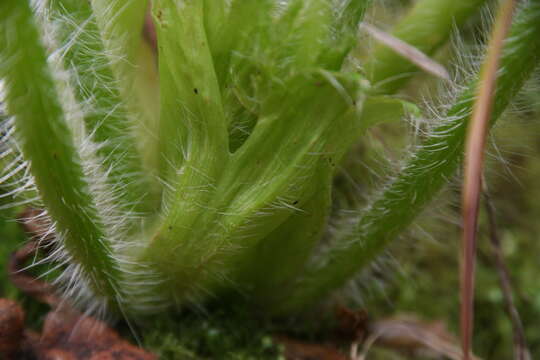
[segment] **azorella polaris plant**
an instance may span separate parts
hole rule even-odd
[[[377,121],[377,106],[401,108],[403,103],[386,95],[398,90],[410,72],[410,64],[385,48],[374,48],[373,58],[361,63],[350,55],[357,42],[358,26],[370,2],[366,0],[199,0],[153,0],[152,9],[158,40],[159,98],[152,90],[153,58],[139,35],[147,5],[146,1],[2,0],[0,4],[0,73],[8,117],[2,125],[2,184],[15,203],[39,206],[56,238],[50,259],[64,271],[58,280],[71,300],[87,307],[141,314],[163,310],[167,306],[198,302],[236,289],[276,314],[292,313],[321,300],[369,264],[407,226],[452,175],[460,161],[466,125],[474,99],[474,80],[448,105],[443,120],[368,208],[359,212],[320,247],[331,208],[332,180],[340,160],[368,127]],[[524,1],[505,47],[496,97],[494,120],[499,116],[539,61],[540,50],[540,1]],[[475,12],[483,1],[421,0],[396,28],[396,34],[429,54],[441,46],[454,26]]]

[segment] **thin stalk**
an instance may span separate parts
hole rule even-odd
[[[361,23],[361,29],[368,33],[372,37],[379,42],[394,50],[398,54],[405,58],[424,71],[434,76],[450,81],[450,76],[445,68],[414,47],[395,37],[367,23]]]
[[[496,269],[498,275],[500,286],[503,296],[505,309],[507,313],[512,326],[514,347],[514,360],[532,360],[531,353],[528,347],[522,320],[519,313],[514,300],[512,283],[509,269],[506,264],[497,227],[495,208],[488,192],[484,190],[484,203],[488,221],[489,235],[492,251],[493,261],[493,265]]]
[[[324,261],[306,270],[305,275],[299,282],[296,289],[282,305],[281,311],[299,310],[307,304],[317,302],[324,294],[341,286],[356,273],[376,258],[416,217],[444,186],[455,173],[462,159],[466,127],[473,107],[477,81],[473,81],[461,94],[445,116],[450,120],[435,128],[428,140],[415,151],[410,159],[393,180],[361,215],[353,230],[338,238],[329,252],[325,254]],[[501,59],[501,71],[497,86],[491,124],[492,126],[519,90],[540,60],[540,3],[531,0],[522,6],[512,26],[510,35],[505,45]]]
[[[0,66],[0,76],[6,80],[6,93],[9,114],[15,117],[16,134],[43,201],[56,226],[57,233],[73,261],[81,267],[83,275],[97,296],[112,304],[116,303],[118,294],[119,270],[107,239],[107,232],[94,203],[83,168],[81,158],[74,143],[72,129],[66,120],[47,61],[45,50],[42,46],[32,12],[27,1],[13,0],[5,0],[0,3],[0,48],[2,52],[2,62]]]
[[[461,283],[461,337],[464,360],[470,360],[470,355],[473,329],[474,293],[474,283],[477,225],[480,196],[482,189],[481,185],[485,144],[489,128],[489,124],[492,114],[498,71],[504,40],[510,28],[517,0],[507,0],[501,7],[500,12],[496,21],[483,66],[480,74],[478,91],[466,138],[464,168],[464,176],[462,200],[463,225]]]
[[[395,37],[412,46],[428,56],[433,54],[446,42],[454,28],[460,26],[484,4],[487,0],[421,0],[416,2],[414,6],[394,28],[390,33]],[[365,70],[368,77],[376,87],[379,92],[388,94],[397,92],[419,70],[414,64],[384,44],[377,44],[371,53],[365,66]]]

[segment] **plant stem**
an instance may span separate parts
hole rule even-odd
[[[510,28],[517,0],[507,0],[501,7],[492,32],[492,37],[488,46],[486,57],[479,76],[478,92],[466,137],[462,202],[463,224],[461,280],[461,335],[464,359],[469,360],[473,330],[474,292],[474,283],[476,248],[477,223],[480,195],[482,190],[481,183],[483,167],[484,151],[494,99],[499,64],[504,40]]]
[[[454,174],[462,159],[466,127],[474,103],[477,84],[476,79],[463,91],[446,115],[447,121],[435,128],[428,140],[418,148],[394,179],[381,193],[364,212],[352,230],[334,241],[323,262],[306,270],[304,277],[298,283],[295,292],[282,304],[281,311],[299,310],[311,303],[317,302],[324,294],[341,286],[356,273],[376,258],[417,216]],[[540,3],[533,1],[523,5],[513,24],[501,58],[501,71],[496,91],[491,126],[499,117],[534,69],[540,60]]]
[[[98,298],[110,304],[117,304],[119,273],[118,265],[112,255],[104,223],[98,214],[84,171],[81,159],[73,140],[73,124],[68,124],[48,65],[45,50],[41,43],[31,9],[27,1],[13,0],[3,0],[0,4],[0,47],[3,56],[0,74],[6,81],[8,112],[15,117],[15,129],[24,155],[28,162],[40,194],[55,225],[56,231],[73,261],[81,267],[83,278],[69,286],[75,286],[86,280]]]
[[[514,360],[532,360],[531,353],[528,347],[522,320],[516,306],[513,294],[513,287],[510,274],[510,270],[506,264],[497,226],[495,207],[488,192],[484,190],[484,203],[488,221],[489,235],[493,259],[493,265],[497,272],[504,302],[504,306],[512,326],[514,347]]]

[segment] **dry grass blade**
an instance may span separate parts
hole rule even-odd
[[[364,360],[369,359],[368,352],[373,344],[395,350],[405,354],[424,356],[431,358],[447,358],[453,360],[461,360],[463,356],[460,348],[458,339],[448,331],[445,324],[439,321],[431,322],[422,321],[414,316],[408,315],[401,315],[394,317],[380,320],[372,323],[369,329],[370,334],[364,343],[362,352],[351,357],[352,360]],[[481,360],[480,358],[473,356],[471,360]]]
[[[512,325],[514,348],[514,360],[531,360],[532,358],[526,342],[525,334],[522,322],[517,309],[514,303],[512,292],[512,285],[509,271],[505,263],[504,256],[502,250],[495,217],[495,211],[494,206],[488,193],[484,191],[484,199],[489,228],[489,236],[493,252],[494,262],[497,271],[502,292],[506,311],[510,319]]]
[[[508,0],[502,4],[497,18],[489,45],[486,59],[483,65],[477,96],[467,137],[464,170],[463,197],[462,202],[463,224],[461,280],[461,306],[460,315],[462,347],[465,360],[470,360],[473,323],[474,275],[476,248],[476,241],[477,221],[481,189],[482,166],[484,157],[484,152],[489,122],[491,115],[497,73],[504,40],[510,27],[513,13],[516,6],[517,0]]]
[[[390,34],[379,29],[367,23],[362,23],[359,27],[379,42],[387,46],[397,53],[410,61],[426,72],[450,82],[450,76],[445,67],[435,61],[418,49],[395,37]]]

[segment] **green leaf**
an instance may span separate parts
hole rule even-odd
[[[108,55],[114,72],[121,83],[120,87],[130,87],[133,83],[138,67],[134,65],[136,61],[142,39],[142,32],[145,16],[148,9],[148,0],[91,0],[94,17],[103,38],[103,47],[108,51],[102,55]],[[86,8],[88,4],[77,4]],[[129,91],[129,89],[122,89],[122,91]]]
[[[161,0],[154,2],[153,13],[156,21],[159,47],[159,64],[161,95],[161,115],[159,133],[160,151],[160,177],[167,182],[182,182],[175,176],[182,166],[186,174],[179,177],[186,179],[193,175],[193,187],[197,181],[207,183],[206,177],[213,178],[214,174],[226,163],[228,144],[226,126],[217,79],[204,27],[203,2]],[[195,171],[192,167],[200,168]]]
[[[303,309],[307,304],[315,303],[325,294],[339,287],[382,253],[388,244],[396,238],[414,219],[437,194],[455,172],[462,159],[466,128],[475,98],[475,92],[478,79],[474,78],[446,113],[448,120],[433,130],[430,136],[411,157],[395,178],[361,215],[356,223],[350,231],[341,233],[321,262],[307,269],[295,288],[295,292],[291,294],[278,310],[284,312]],[[500,64],[501,72],[498,79],[492,118],[492,125],[517,93],[540,61],[540,2],[534,1],[523,5],[517,15],[505,44]]]
[[[403,116],[408,115],[416,116],[420,115],[420,110],[416,105],[410,102],[389,96],[370,96],[372,97],[367,97],[362,109],[362,115],[360,120],[363,131],[372,126],[380,123],[397,121],[403,118]]]
[[[64,66],[71,71],[71,83],[75,91],[79,103],[84,104],[85,110],[84,118],[88,132],[93,134],[92,139],[100,145],[97,154],[101,159],[104,172],[108,172],[108,184],[115,188],[119,196],[118,202],[124,211],[133,211],[141,212],[149,210],[147,202],[149,180],[145,176],[133,132],[134,122],[127,112],[127,105],[121,95],[108,58],[89,2],[74,0],[51,0],[49,3],[51,16],[57,25],[59,42],[65,46],[63,56]]]
[[[161,106],[159,137],[161,146],[160,157],[160,175],[164,185],[162,212],[162,219],[153,236],[151,245],[142,256],[141,262],[149,262],[163,273],[168,274],[180,272],[187,266],[175,258],[178,252],[195,255],[188,241],[200,241],[192,233],[197,230],[200,217],[213,210],[207,207],[215,192],[216,185],[229,160],[227,125],[223,111],[219,88],[205,31],[203,7],[203,2],[160,0],[154,2],[153,13],[156,21],[159,47],[159,55]],[[196,242],[195,249],[202,249]],[[204,229],[210,225],[203,223]]]
[[[56,230],[61,242],[75,263],[80,265],[83,279],[77,279],[76,285],[84,279],[88,282],[98,299],[105,301],[111,305],[118,304],[120,271],[112,253],[107,231],[94,202],[94,196],[89,191],[90,185],[84,171],[80,154],[74,142],[74,129],[76,125],[67,121],[58,96],[57,87],[50,72],[44,48],[41,43],[32,13],[26,1],[6,0],[0,3],[0,46],[2,57],[0,68],[0,75],[6,82],[6,95],[9,114],[15,117],[16,134],[25,158],[29,162],[31,171],[42,199],[55,224]]]
[[[166,222],[167,226],[154,238],[152,254],[155,264],[167,277],[173,285],[165,285],[172,297],[194,296],[194,292],[202,288],[206,290],[220,288],[224,285],[223,278],[228,278],[253,251],[259,242],[286,220],[313,197],[322,179],[328,178],[337,162],[356,136],[358,123],[350,119],[357,114],[355,101],[360,101],[359,78],[352,76],[339,75],[320,71],[296,75],[285,84],[277,83],[275,91],[261,106],[261,114],[253,131],[245,142],[231,157],[214,189],[206,189],[212,196],[208,204],[199,203],[199,218],[189,226],[177,227],[179,222]],[[157,246],[169,233],[175,235],[170,237],[169,245],[158,252]],[[302,246],[309,248],[308,239]],[[189,211],[181,215],[192,215]]]

